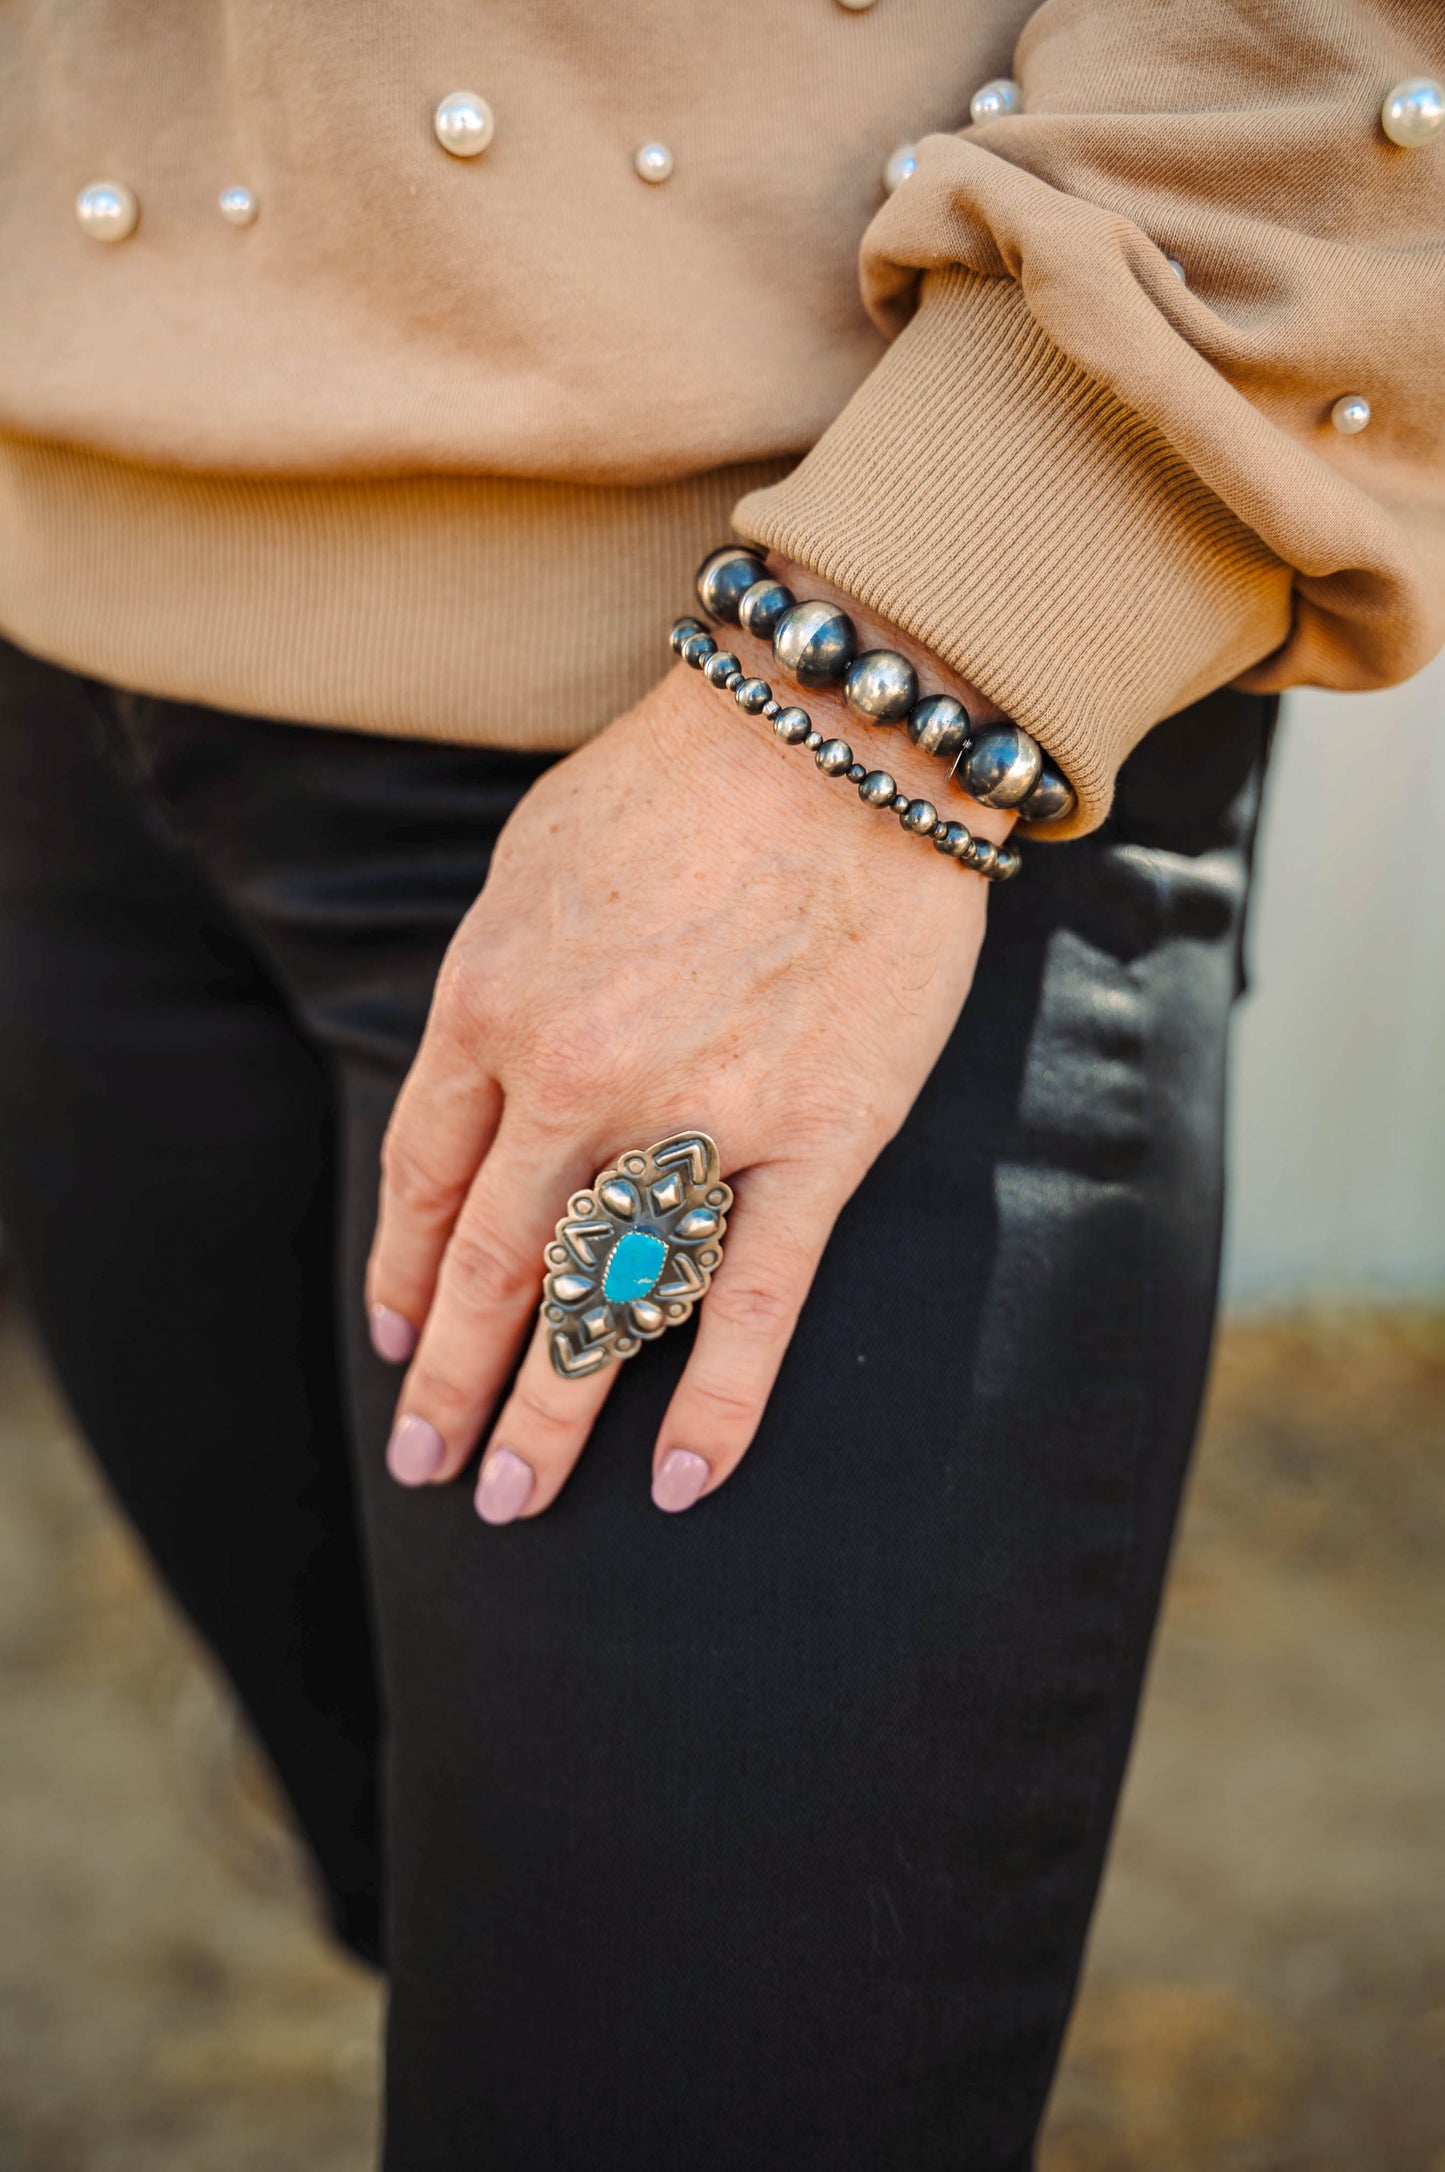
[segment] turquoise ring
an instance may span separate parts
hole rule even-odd
[[[671,1137],[648,1149],[626,1151],[585,1190],[572,1196],[545,1255],[545,1279],[541,1313],[553,1368],[564,1377],[580,1377],[636,1353],[643,1343],[688,1320],[722,1262],[722,1241],[734,1195],[721,1178],[717,1144],[704,1132],[688,1132]]]

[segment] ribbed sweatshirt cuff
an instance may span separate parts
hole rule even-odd
[[[923,643],[1041,739],[1079,793],[1077,815],[1047,833],[1058,838],[1094,828],[1108,812],[1118,765],[1153,724],[1232,678],[1284,641],[1289,625],[1291,572],[1205,485],[1162,435],[1078,366],[1039,329],[1014,281],[951,268],[925,278],[916,314],[808,456],[786,479],[743,496],[732,516],[740,534],[811,568]]]

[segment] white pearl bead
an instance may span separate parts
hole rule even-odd
[[[875,0],[838,0],[838,4],[850,12],[863,12],[875,5]]]
[[[1181,282],[1187,284],[1187,275],[1181,260],[1171,256],[1166,258],[1169,268]]]
[[[123,240],[135,230],[139,217],[139,205],[134,193],[125,183],[102,180],[86,185],[78,194],[75,207],[77,220],[84,232],[95,240],[108,243]]]
[[[218,207],[221,217],[232,226],[243,227],[252,224],[258,215],[259,205],[254,192],[243,186],[237,185],[223,189],[218,196]]]
[[[479,155],[493,141],[494,117],[488,102],[470,91],[456,91],[442,98],[433,115],[434,132],[441,147],[454,157],[469,158]]]
[[[1360,395],[1345,395],[1336,401],[1331,410],[1330,419],[1335,429],[1342,434],[1351,435],[1362,431],[1372,419],[1369,401]]]
[[[1021,86],[1013,79],[1001,78],[986,82],[974,95],[970,102],[970,119],[976,124],[1020,112],[1023,107],[1023,94]]]
[[[889,196],[912,177],[917,167],[916,145],[906,142],[895,148],[886,161],[882,171],[882,187]]]
[[[634,168],[640,178],[651,184],[660,184],[669,179],[674,170],[674,157],[669,147],[659,142],[652,142],[639,146],[634,155]]]
[[[1415,78],[1398,83],[1390,92],[1381,109],[1381,128],[1391,141],[1404,148],[1419,148],[1433,140],[1445,123],[1445,86],[1431,78]]]

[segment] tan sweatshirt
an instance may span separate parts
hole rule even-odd
[[[267,715],[446,739],[562,748],[596,731],[659,676],[695,561],[730,525],[805,562],[909,630],[1036,732],[1080,788],[1079,828],[1103,816],[1118,761],[1154,722],[1215,684],[1369,686],[1409,675],[1445,640],[1445,130],[1413,149],[1389,140],[1381,107],[1402,79],[1445,75],[1445,7],[1422,0],[739,0],[706,11],[660,0],[330,0],[7,0],[0,8],[0,629],[37,652],[118,682]],[[495,128],[479,157],[450,156],[433,129],[438,102],[462,89],[486,100]],[[105,245],[78,223],[76,193],[99,180],[125,184],[139,211],[133,232]],[[970,124],[972,94],[994,76],[1017,79],[1020,112]],[[917,142],[917,172],[885,198],[880,173],[899,143]],[[633,154],[651,142],[672,154],[667,180],[641,179]],[[1330,416],[1351,395],[1369,401],[1369,426],[1344,435]],[[217,209],[222,189],[249,190],[256,217],[236,226]]]

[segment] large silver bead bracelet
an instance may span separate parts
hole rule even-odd
[[[1013,809],[1027,823],[1056,821],[1071,813],[1077,801],[1070,785],[1028,732],[1008,720],[973,733],[965,705],[948,695],[921,696],[916,671],[906,657],[888,649],[859,650],[856,630],[846,611],[826,601],[799,601],[747,545],[726,545],[708,555],[695,578],[699,602],[712,621],[739,625],[756,639],[769,641],[777,663],[804,688],[840,687],[850,711],[873,726],[904,726],[915,749],[948,762],[962,787],[980,804]],[[1016,848],[975,837],[964,824],[943,818],[931,801],[901,793],[891,775],[856,762],[847,741],[822,738],[805,709],[777,701],[768,682],[748,674],[697,617],[682,617],[671,628],[671,649],[747,712],[767,718],[780,741],[811,750],[822,773],[854,782],[865,805],[896,813],[902,826],[990,881],[1010,880],[1023,864]]]

